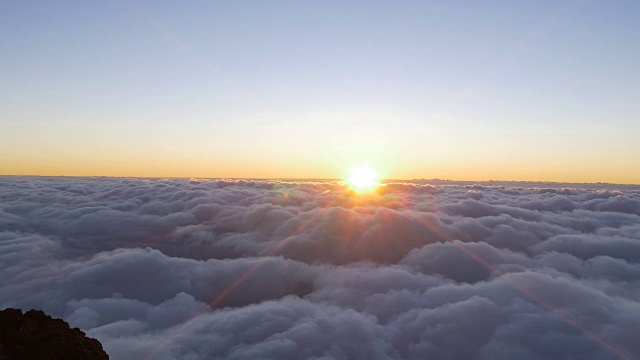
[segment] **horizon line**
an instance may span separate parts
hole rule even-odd
[[[134,179],[194,179],[223,180],[227,179],[234,180],[285,180],[328,181],[340,181],[345,180],[340,178],[297,177],[208,177],[186,176],[125,176],[103,175],[46,175],[24,174],[0,174],[0,177],[28,177],[51,178],[111,178]],[[542,183],[565,184],[596,185],[613,185],[640,186],[638,183],[614,183],[601,181],[595,182],[573,182],[549,180],[502,180],[498,179],[480,180],[468,179],[470,180],[459,180],[435,178],[414,178],[410,179],[396,178],[383,178],[379,181],[389,181],[393,182],[398,181],[408,182],[417,181],[449,182],[456,183],[472,182],[481,183]]]

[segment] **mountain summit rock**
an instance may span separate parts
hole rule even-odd
[[[0,312],[0,360],[16,360],[29,359],[52,360],[96,360],[109,359],[108,355],[103,349],[101,344],[98,340],[87,337],[85,333],[77,328],[71,328],[63,319],[55,319],[39,310],[30,310],[23,314],[21,309],[8,308]]]

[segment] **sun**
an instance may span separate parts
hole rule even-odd
[[[354,168],[350,171],[349,176],[346,181],[347,184],[357,192],[369,192],[375,190],[379,185],[379,176],[376,171],[369,167],[364,166],[360,167]]]

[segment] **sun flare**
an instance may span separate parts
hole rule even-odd
[[[367,192],[375,190],[379,185],[379,176],[376,171],[369,167],[359,167],[351,170],[347,179],[346,183],[356,191],[359,192]]]

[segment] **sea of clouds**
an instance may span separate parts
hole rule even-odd
[[[101,341],[112,359],[291,359],[304,358],[347,359],[640,359],[640,186],[525,183],[420,181],[390,183],[372,195],[358,195],[334,181],[290,181],[100,178],[0,177],[0,307],[36,308],[63,319]]]

